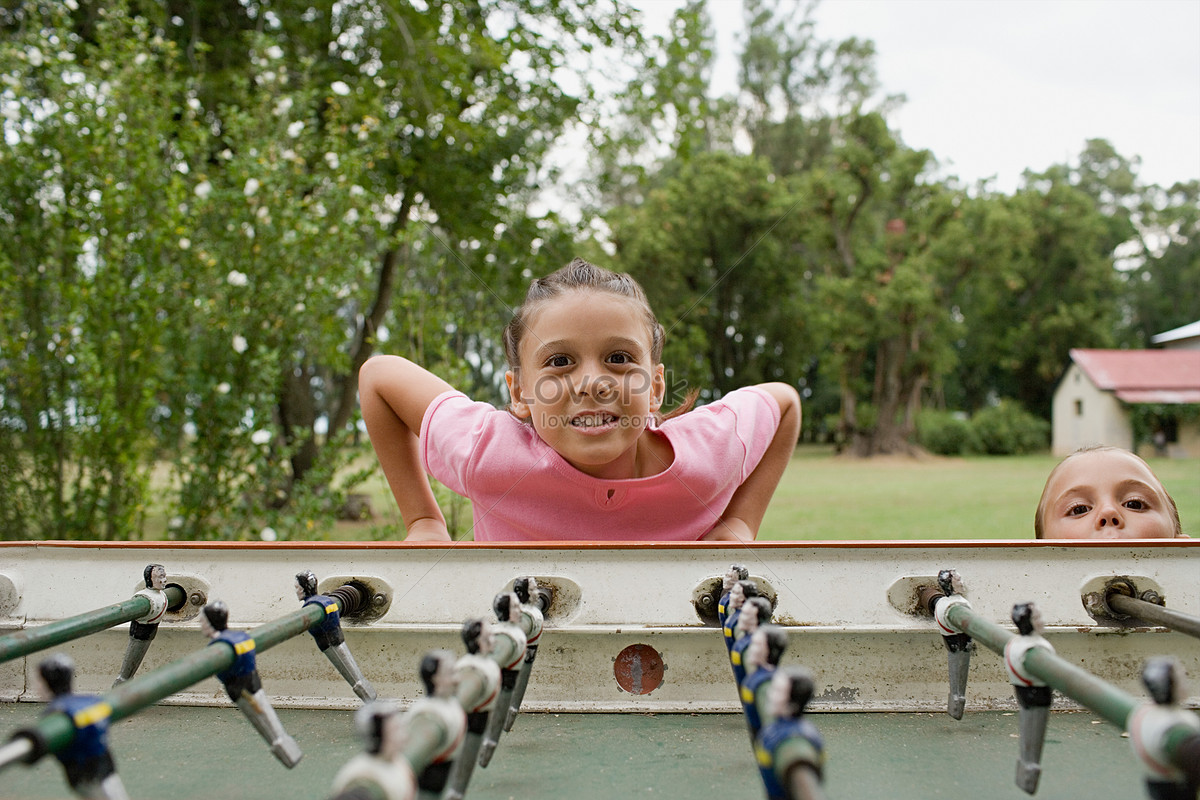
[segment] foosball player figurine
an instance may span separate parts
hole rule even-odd
[[[466,735],[460,752],[454,763],[442,800],[461,800],[464,796],[476,763],[490,714],[498,713],[496,707],[501,677],[500,665],[492,658],[495,642],[491,624],[482,618],[473,618],[464,622],[461,634],[468,653],[457,660],[459,679],[457,696],[466,714]]]
[[[773,721],[767,697],[770,683],[773,678],[781,658],[787,646],[787,634],[780,626],[765,624],[758,627],[751,636],[750,643],[745,652],[745,666],[747,674],[740,687],[740,696],[751,737],[752,743],[764,725]]]
[[[200,628],[210,640],[209,647],[218,643],[228,645],[234,652],[235,660],[229,668],[215,675],[224,686],[228,695],[269,745],[272,752],[280,762],[291,769],[302,759],[302,752],[293,738],[287,734],[262,687],[256,664],[254,640],[245,632],[228,630],[228,606],[218,599],[204,606],[200,615]]]
[[[760,626],[770,622],[772,614],[770,602],[765,598],[756,596],[747,599],[740,610],[735,628],[735,640],[730,650],[730,661],[734,672],[735,685],[739,687],[746,676],[745,653],[750,644],[752,635]]]
[[[354,719],[355,727],[365,745],[365,752],[358,754],[343,766],[334,778],[332,800],[415,800],[417,793],[417,783],[411,766],[401,753],[407,741],[401,715],[394,705],[381,702],[367,702],[356,711]]]
[[[495,713],[490,715],[480,751],[478,765],[486,768],[496,748],[506,717],[504,710],[511,706],[511,699],[525,654],[526,640],[524,632],[519,626],[520,600],[514,592],[502,592],[494,597],[493,608],[499,622],[492,628],[495,646],[493,657],[501,667],[501,686]]]
[[[416,774],[420,797],[437,797],[444,790],[454,762],[464,741],[466,726],[466,714],[456,695],[458,676],[454,654],[447,650],[432,650],[422,657],[419,668],[421,680],[425,688],[426,696],[413,703],[404,715],[403,719],[407,742],[403,752]]]
[[[115,764],[107,745],[107,733],[111,716],[111,707],[98,696],[73,693],[74,663],[67,655],[55,654],[38,663],[38,672],[44,697],[49,703],[41,716],[62,712],[70,719],[75,731],[70,744],[55,753],[65,772],[69,784],[76,795],[93,800],[129,800],[129,795],[116,771]],[[45,752],[45,744],[35,728],[17,732],[33,740],[37,749],[30,763]]]
[[[730,594],[734,585],[740,580],[749,580],[749,571],[744,565],[732,564],[723,577],[722,592],[717,605],[717,614],[720,625],[724,627],[726,617],[729,612]]]
[[[954,606],[964,606],[970,610],[970,603],[961,595],[962,587],[958,574],[952,570],[943,570],[938,573],[938,583],[943,595],[934,601],[933,616],[942,633],[948,659],[949,689],[947,707],[948,715],[957,720],[961,720],[965,711],[966,691],[971,655],[975,645],[969,635],[957,631],[950,627],[946,619],[947,612]]]
[[[755,745],[755,754],[768,800],[821,800],[824,796],[820,786],[824,761],[824,746],[822,737],[814,725],[803,716],[813,694],[814,684],[811,673],[803,667],[788,666],[777,669],[768,689],[768,706],[775,719],[761,730]]]
[[[374,700],[378,695],[357,664],[346,643],[340,622],[340,610],[336,599],[318,593],[316,575],[309,570],[296,574],[295,586],[298,599],[305,605],[314,604],[322,606],[326,613],[324,618],[308,630],[321,651],[351,686],[356,695],[364,701]]]
[[[736,637],[735,632],[738,617],[746,599],[758,596],[757,585],[752,581],[747,579],[737,581],[731,589],[729,595],[724,622],[722,624],[722,632],[727,650],[731,649]]]
[[[505,732],[511,731],[517,717],[532,671],[544,622],[544,612],[539,601],[539,587],[534,577],[519,577],[514,581],[513,592],[518,598],[520,605],[518,624],[526,636],[526,646],[525,655],[513,690],[503,726]],[[544,596],[548,606],[549,596]]]
[[[127,647],[120,672],[113,685],[117,686],[132,677],[141,664],[143,659],[158,631],[160,622],[168,607],[168,599],[165,591],[166,585],[166,572],[164,566],[157,564],[149,564],[143,572],[144,588],[135,593],[134,597],[141,596],[145,597],[151,602],[151,609],[147,614],[131,622]]]
[[[1023,664],[1026,652],[1037,647],[1054,653],[1054,648],[1041,634],[1043,626],[1040,612],[1033,603],[1019,603],[1013,607],[1012,618],[1017,627],[1019,635],[1009,640],[1004,649],[1005,667],[1015,692],[1019,708],[1019,755],[1016,767],[1015,784],[1028,794],[1036,793],[1041,771],[1040,762],[1052,698],[1052,689],[1034,676],[1025,671]]]
[[[1145,767],[1147,792],[1151,800],[1195,800],[1200,792],[1200,753],[1194,753],[1191,762],[1191,775],[1171,763],[1166,756],[1166,744],[1168,732],[1172,727],[1181,726],[1194,730],[1196,747],[1200,749],[1200,717],[1182,708],[1179,702],[1188,695],[1183,687],[1183,668],[1176,659],[1169,657],[1149,659],[1143,667],[1142,680],[1149,692],[1152,701],[1140,706],[1129,716],[1128,729],[1132,747]]]

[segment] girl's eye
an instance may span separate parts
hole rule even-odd
[[[617,364],[626,364],[633,363],[633,358],[628,353],[622,352],[617,352],[609,355],[609,362]]]
[[[1123,503],[1124,507],[1134,510],[1144,510],[1147,508],[1147,504],[1143,501],[1139,499],[1132,499],[1126,501]]]
[[[547,359],[544,366],[559,368],[565,367],[570,365],[570,358],[564,355],[554,355]]]
[[[1077,504],[1070,507],[1067,512],[1067,516],[1077,516],[1085,514],[1089,511],[1089,507],[1084,504]]]

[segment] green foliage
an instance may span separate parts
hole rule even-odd
[[[68,30],[65,7],[27,8],[30,24],[6,38],[0,51],[8,146],[0,156],[0,236],[5,242],[0,262],[2,449],[8,452],[3,486],[5,538],[122,538],[138,528],[146,510],[153,424],[159,408],[168,327],[179,307],[176,236],[186,227],[178,208],[187,191],[187,151],[195,142],[190,132],[170,125],[171,114],[179,111],[181,84],[170,75],[175,49],[142,20],[124,18],[119,4],[96,22],[97,44],[89,47]]]
[[[640,278],[667,334],[664,358],[674,377],[702,390],[723,393],[749,383],[788,379],[805,367],[797,356],[807,350],[800,274],[777,267],[784,258],[790,225],[787,188],[772,181],[761,158],[709,152],[675,164],[641,206],[616,208],[609,218],[620,267]]]
[[[959,456],[977,452],[981,449],[971,422],[966,416],[958,412],[929,409],[924,409],[918,413],[916,420],[916,440],[919,445],[930,452],[940,455],[951,456]]]
[[[1200,418],[1200,404],[1140,404],[1128,406],[1135,449],[1140,444],[1153,444],[1155,432],[1170,426],[1175,427],[1192,423]]]
[[[209,0],[172,9],[131,0],[125,3],[27,4],[1,17],[6,137],[16,145],[1,155],[3,366],[0,411],[5,536],[136,536],[147,500],[146,476],[155,456],[175,462],[167,513],[176,538],[247,538],[269,527],[279,539],[328,530],[353,479],[335,482],[357,433],[356,369],[380,345],[414,356],[465,387],[495,389],[494,339],[531,270],[569,259],[569,228],[553,215],[531,216],[527,210],[543,176],[538,161],[588,98],[560,88],[572,58],[594,46],[618,46],[629,33],[627,13],[611,4],[523,0],[500,7],[435,1],[426,9],[385,1],[320,6]]]
[[[988,455],[1016,455],[1037,453],[1045,450],[1049,443],[1050,426],[1048,422],[1028,412],[1014,401],[1004,400],[995,405],[984,408],[974,414],[971,419],[971,427],[979,451]]]

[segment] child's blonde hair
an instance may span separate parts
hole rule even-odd
[[[661,362],[665,333],[663,326],[659,323],[640,284],[628,273],[618,273],[592,264],[582,258],[575,258],[567,265],[544,277],[533,281],[528,290],[525,299],[503,331],[503,341],[506,359],[510,369],[517,370],[520,365],[520,344],[528,328],[529,318],[543,303],[572,290],[589,290],[606,292],[630,299],[639,309],[649,330],[651,342],[651,362],[656,365]],[[664,415],[656,415],[659,421],[681,414],[691,409],[698,395],[698,390],[691,389],[681,405]]]
[[[1036,510],[1034,523],[1035,533],[1035,539],[1044,539],[1045,510],[1047,502],[1046,493],[1058,471],[1071,459],[1082,454],[1101,452],[1118,452],[1127,454],[1142,462],[1153,476],[1153,471],[1145,461],[1130,451],[1119,447],[1103,445],[1080,448],[1061,460],[1052,470],[1048,476]],[[1178,537],[1182,536],[1182,526],[1177,504],[1159,480],[1160,487],[1168,502],[1170,515],[1174,528],[1173,536]]]

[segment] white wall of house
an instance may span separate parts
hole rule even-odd
[[[1107,445],[1129,448],[1133,447],[1133,432],[1128,412],[1112,393],[1099,390],[1078,365],[1071,363],[1055,392],[1052,404],[1052,453],[1057,456],[1065,456],[1082,447],[1097,445]]]

